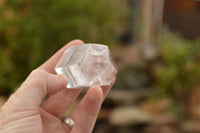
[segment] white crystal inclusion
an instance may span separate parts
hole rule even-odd
[[[77,45],[69,47],[64,53],[63,55],[57,64],[55,68],[55,70],[58,74],[62,74],[67,77],[68,81],[68,83],[67,88],[68,88],[89,87],[95,85],[103,86],[110,85],[112,82],[117,72],[117,70],[114,65],[112,61],[112,58],[108,46],[100,44],[86,44],[82,45]]]

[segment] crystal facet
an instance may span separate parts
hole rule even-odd
[[[55,68],[55,70],[58,74],[62,74],[67,77],[68,81],[67,89],[68,88],[89,87],[89,86],[96,85],[104,86],[105,85],[110,85],[113,79],[117,72],[117,70],[114,65],[108,46],[100,44],[85,44],[83,45],[78,45],[69,47],[65,52],[59,61]]]

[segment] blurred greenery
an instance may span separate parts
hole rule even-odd
[[[200,41],[199,39],[195,40],[187,40],[177,35],[173,34],[169,32],[165,32],[159,36],[157,40],[159,44],[160,48],[160,62],[155,68],[154,74],[156,79],[155,86],[157,86],[162,92],[162,94],[170,96],[173,98],[180,100],[184,102],[187,98],[195,85],[198,85],[200,80],[200,52],[199,54],[200,48]]]
[[[94,42],[108,44],[112,47],[115,42],[115,36],[124,22],[123,21],[126,16],[127,18],[128,12],[127,7],[123,6],[122,1],[108,0],[83,0],[79,1],[65,0],[53,0],[49,1],[45,0],[42,1],[38,0],[16,0],[18,1],[8,0],[0,6],[0,78],[0,94],[7,95],[23,81],[30,71],[38,66],[46,60],[61,47],[68,42],[74,39],[79,38],[87,42]]]
[[[150,85],[150,81],[148,73],[146,71],[144,66],[140,65],[127,65],[126,67],[119,69],[118,73],[117,74],[116,81],[114,85],[114,88],[119,89],[127,90],[140,89],[148,88]]]

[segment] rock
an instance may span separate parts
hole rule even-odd
[[[188,104],[189,108],[186,109],[190,112],[190,115],[194,118],[200,118],[200,103],[199,105],[200,101],[200,85],[199,85],[195,87],[194,88],[193,90],[190,94],[188,100]]]
[[[179,133],[181,132],[177,130],[179,129],[173,127],[167,126],[160,126],[156,125],[153,125],[149,126],[143,129],[142,133]]]
[[[143,59],[147,61],[154,60],[158,55],[159,51],[157,50],[159,50],[157,45],[153,44],[143,44],[145,45],[141,45],[141,50]]]
[[[139,108],[135,107],[118,107],[111,111],[110,117],[109,121],[110,119],[111,124],[121,126],[127,126],[134,125],[147,124],[151,122],[152,120],[150,114],[149,114],[143,110]]]
[[[135,103],[142,99],[143,99],[149,95],[149,90],[147,89],[143,89],[139,90],[112,90],[109,94],[106,100],[110,100],[112,102],[119,104],[130,104]]]
[[[55,70],[57,74],[61,74],[67,78],[68,82],[67,88],[75,88],[84,87],[97,86],[95,85],[102,86],[106,86],[111,84],[117,72],[117,70],[115,66],[111,56],[110,51],[107,45],[88,43],[89,44],[82,45],[78,45],[69,47],[64,53],[58,62],[55,68]]]
[[[163,126],[167,126],[165,125],[172,126],[179,126],[179,122],[174,116],[166,114],[159,114],[152,116],[153,118],[153,123],[154,125]]]
[[[190,120],[192,121],[187,121],[183,123],[181,127],[182,131],[186,132],[187,133],[197,133],[198,132],[199,133],[200,131],[200,121],[194,120]]]
[[[145,110],[152,113],[153,114],[157,114],[155,115],[159,114],[162,114],[166,112],[166,110],[169,110],[172,105],[172,103],[171,99],[167,98],[161,98],[159,99],[154,101],[148,100],[149,99],[143,101],[140,103],[140,107]]]

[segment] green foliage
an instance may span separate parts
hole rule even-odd
[[[122,6],[121,1],[109,0],[83,0],[79,1],[65,0],[53,0],[49,1],[45,0],[19,0],[15,1],[11,0],[7,0],[0,8],[0,79],[0,93],[8,94],[11,90],[19,85],[23,81],[30,71],[38,66],[46,60],[56,51],[66,43],[74,39],[79,38],[87,42],[91,42],[104,43],[113,46],[115,43],[114,37],[119,29],[127,13],[126,7]]]
[[[160,45],[160,52],[161,64],[155,69],[156,85],[157,87],[162,89],[163,93],[173,97],[175,97],[179,96],[183,98],[184,97],[186,98],[191,88],[195,86],[200,80],[200,64],[199,60],[200,56],[199,57],[200,45],[200,40],[194,40],[196,41],[188,40],[184,39],[176,35],[166,32],[165,33],[160,36],[159,35],[158,42]]]

